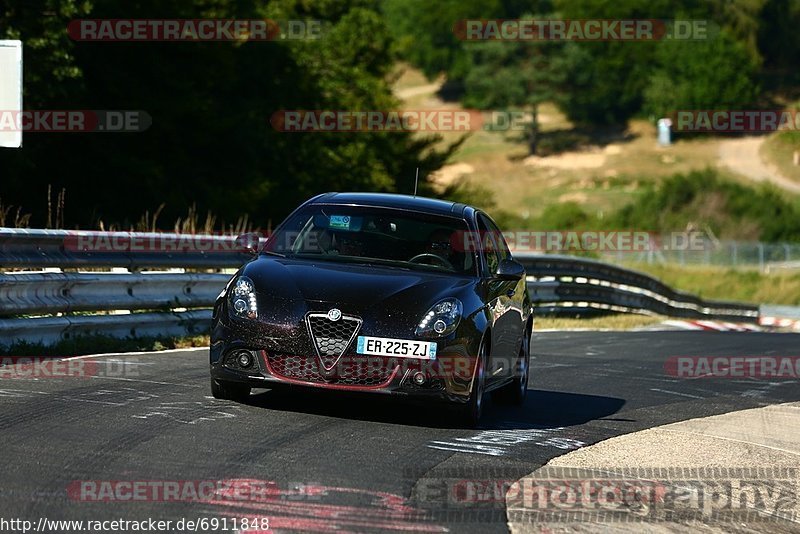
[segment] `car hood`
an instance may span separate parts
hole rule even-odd
[[[344,313],[361,314],[371,309],[398,310],[407,310],[417,314],[425,311],[441,298],[458,295],[464,291],[474,290],[476,279],[414,270],[407,270],[388,267],[317,261],[306,261],[262,256],[246,266],[242,274],[248,276],[254,282],[259,300],[305,301],[307,309],[326,309],[327,305],[339,307]]]

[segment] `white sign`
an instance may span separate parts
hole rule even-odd
[[[22,110],[22,42],[13,40],[0,40],[0,113],[8,113],[19,114]],[[0,147],[18,148],[22,146],[22,129],[14,128],[10,130],[0,128]]]

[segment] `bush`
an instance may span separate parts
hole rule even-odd
[[[609,223],[612,227],[640,229],[659,232],[682,231],[689,227],[709,229],[720,238],[761,240],[767,242],[800,241],[800,208],[786,199],[785,194],[770,186],[754,188],[720,178],[715,170],[707,169],[673,176],[646,191],[637,202],[627,205],[611,216]]]

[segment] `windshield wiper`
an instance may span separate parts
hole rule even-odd
[[[345,263],[361,265],[373,267],[378,266],[388,266],[406,270],[410,270],[407,263],[399,260],[392,260],[377,258],[365,258],[356,256],[340,255],[310,254],[294,254],[292,257],[304,259],[313,259],[341,263]]]

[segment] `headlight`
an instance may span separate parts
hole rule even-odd
[[[462,303],[457,299],[453,298],[447,298],[434,305],[425,315],[420,322],[416,329],[416,335],[422,337],[442,337],[454,332],[460,321],[462,315],[463,309]]]
[[[229,302],[231,309],[236,316],[252,319],[257,318],[257,306],[254,283],[248,277],[240,276],[235,282],[229,296]]]

